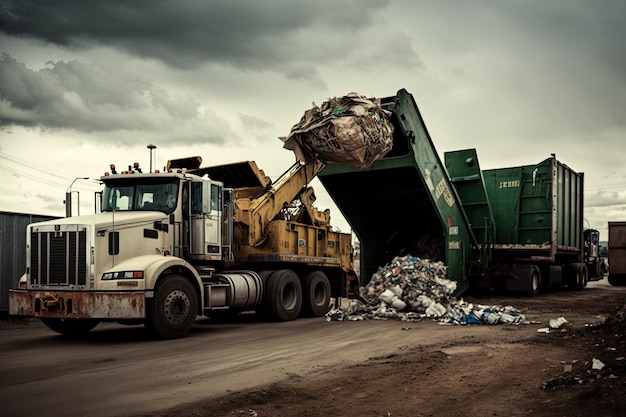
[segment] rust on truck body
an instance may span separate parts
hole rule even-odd
[[[131,319],[145,318],[145,292],[93,292],[71,291],[33,291],[11,290],[9,294],[10,298],[10,309],[9,314],[14,315],[44,318],[72,318],[79,319],[86,318]]]

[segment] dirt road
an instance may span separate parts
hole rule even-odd
[[[489,415],[528,416],[580,415],[621,416],[626,406],[626,372],[622,358],[626,356],[624,322],[611,316],[626,305],[626,287],[611,287],[605,281],[590,284],[583,292],[554,292],[533,298],[480,294],[467,297],[475,303],[509,305],[519,308],[533,324],[485,326],[445,326],[429,320],[410,323],[395,321],[327,322],[322,319],[305,319],[284,323],[257,322],[255,315],[245,315],[236,321],[221,323],[206,319],[198,320],[191,334],[183,339],[158,342],[148,340],[142,327],[101,324],[84,340],[66,340],[36,323],[5,321],[0,327],[0,373],[4,384],[0,392],[1,416],[242,416],[480,416]],[[564,316],[568,321],[563,332],[537,333],[552,319]],[[590,370],[594,356],[606,365],[602,371]]]

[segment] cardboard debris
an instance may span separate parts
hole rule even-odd
[[[510,306],[489,306],[469,303],[454,297],[456,282],[446,279],[447,267],[441,262],[435,262],[410,256],[394,258],[391,263],[379,268],[365,287],[363,297],[368,301],[369,305],[353,302],[348,305],[333,309],[326,314],[327,321],[386,319],[394,319],[404,321],[418,321],[427,318],[436,319],[444,323],[461,324],[519,324],[525,322],[525,317],[516,309]]]
[[[379,100],[367,98],[356,93],[350,93],[345,96],[331,99],[323,103],[321,107],[315,106],[311,109],[306,111],[299,123],[293,126],[287,138],[281,138],[284,142],[284,148],[294,151],[297,160],[307,162],[317,159],[326,164],[346,164],[363,170],[376,160],[382,158],[393,146],[393,126],[389,119],[391,114],[380,106]]]

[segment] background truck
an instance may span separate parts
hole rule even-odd
[[[541,287],[554,287],[563,285],[582,290],[594,271],[588,271],[585,256],[583,234],[583,174],[575,172],[552,156],[538,164],[481,171],[475,149],[469,149],[445,153],[445,166],[440,159],[413,97],[405,90],[399,90],[396,96],[381,99],[382,108],[390,112],[393,125],[393,148],[364,171],[343,165],[328,165],[317,175],[360,241],[360,280],[368,280],[379,266],[388,263],[396,256],[404,254],[444,261],[448,267],[448,278],[457,282],[457,292],[461,293],[469,288],[500,288],[536,295]]]
[[[100,179],[104,185],[100,214],[65,218],[30,224],[27,228],[27,269],[17,289],[10,291],[9,314],[38,317],[52,330],[71,336],[88,332],[101,321],[118,321],[122,323],[143,323],[158,338],[180,338],[190,329],[197,315],[233,314],[252,309],[274,320],[293,320],[301,314],[320,316],[327,312],[331,298],[346,294],[346,272],[353,268],[351,234],[335,232],[331,227],[329,211],[319,212],[313,205],[315,194],[308,184],[325,164],[317,160],[307,163],[296,163],[274,183],[252,161],[202,168],[200,156],[169,161],[166,172],[143,173],[138,164],[119,174],[114,166]]]
[[[609,271],[608,280],[611,285],[616,286],[622,286],[626,285],[626,222],[618,221],[620,222],[608,222],[609,241],[608,244],[608,255]]]

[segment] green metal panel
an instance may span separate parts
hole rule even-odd
[[[475,149],[466,149],[457,151],[445,152],[444,157],[447,171],[452,182],[459,196],[463,208],[475,237],[480,244],[487,244],[492,243],[495,236],[495,224],[493,220],[494,216],[488,199],[482,174]]]
[[[557,213],[557,245],[564,246],[577,247],[581,245],[583,229],[583,199],[584,177],[583,173],[576,173],[565,165],[559,162],[557,165],[557,194],[556,196],[558,204]]]
[[[496,235],[495,244],[506,245],[554,245],[556,250],[560,247],[572,249],[580,248],[582,243],[583,198],[583,174],[575,172],[552,157],[534,165],[488,170],[483,171],[485,185],[496,225]]]
[[[475,240],[469,227],[457,195],[439,158],[413,97],[405,90],[400,90],[396,96],[383,99],[382,106],[393,113],[392,120],[394,127],[394,147],[387,155],[363,171],[343,165],[328,165],[319,173],[318,177],[352,228],[361,243],[361,280],[367,282],[377,269],[397,256],[409,254],[444,261],[448,266],[448,277],[456,281],[460,292],[465,290],[468,284],[464,269],[471,256]]]

